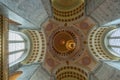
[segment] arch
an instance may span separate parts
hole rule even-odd
[[[46,51],[46,45],[45,36],[43,32],[42,31],[32,30],[23,30],[23,31],[29,38],[31,43],[29,44],[33,46],[30,47],[30,51],[28,56],[26,56],[28,57],[24,59],[21,63],[24,64],[30,64],[36,62],[40,62],[40,63],[44,61],[44,59]]]
[[[106,36],[104,36],[108,34],[107,33],[115,28],[116,27],[99,27],[101,28],[96,28],[91,31],[88,38],[88,46],[90,51],[94,57],[98,60],[119,60],[119,57],[112,54],[111,55],[111,50],[110,52],[106,46],[107,42],[108,43],[106,40]]]
[[[56,80],[88,80],[88,75],[87,71],[80,67],[69,65],[70,66],[65,65],[65,66],[60,67],[56,70],[54,74],[55,74],[55,76]]]

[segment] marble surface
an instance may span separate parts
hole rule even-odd
[[[91,79],[89,80],[120,80],[120,62],[103,62],[96,70],[96,71],[92,73],[90,77]]]
[[[38,27],[39,29],[40,26],[48,16],[48,15],[44,7],[42,2],[40,1],[42,0],[35,0],[37,1],[31,0],[0,0],[0,2],[7,6],[8,8],[18,15],[31,23],[35,25],[35,27]]]
[[[20,78],[19,76],[17,80],[50,80],[50,76],[46,70],[42,67],[42,64],[37,63],[33,63],[35,64],[25,65],[20,68],[18,68],[20,69],[16,71],[23,71],[23,72],[20,76]]]
[[[31,78],[30,80],[50,80],[50,76],[47,71],[46,71],[41,67],[40,66]]]
[[[34,65],[30,64],[32,65],[25,65],[21,67],[18,71],[23,71],[23,72],[17,80],[30,80],[31,76],[32,76],[40,65],[38,64],[32,64]]]
[[[98,22],[100,26],[102,26],[113,21],[111,22],[120,18],[120,9],[119,8],[120,8],[120,1],[119,0],[104,0],[104,2],[100,4],[99,6],[96,6],[96,7],[92,5],[92,4],[94,4],[94,2],[96,2],[96,1],[100,1],[100,0],[96,0],[96,1],[93,0],[91,0],[91,4],[89,4],[89,6],[87,6],[88,9],[87,9],[88,11],[87,11],[91,17],[95,19],[94,20],[96,20],[96,22]],[[113,23],[106,26],[113,25],[113,24],[117,24],[120,23],[120,21],[118,23]],[[92,10],[91,11],[90,10],[88,10],[90,7]],[[93,6],[93,9],[92,9],[92,6]],[[94,1],[93,3],[92,1]],[[95,8],[95,9],[94,9]]]

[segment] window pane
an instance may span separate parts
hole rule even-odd
[[[17,52],[19,53],[9,55],[9,63],[11,63],[15,61],[21,57],[23,53],[23,51],[21,52]]]
[[[120,46],[120,39],[109,39],[109,45],[111,45]]]
[[[25,50],[25,45],[24,38],[23,37],[25,36],[22,36],[18,33],[11,31],[9,31],[9,40],[8,38],[9,42],[8,46],[9,48],[9,53],[12,53],[10,54],[9,55],[9,64],[16,62],[18,59],[21,60],[19,58],[21,57]]]
[[[120,55],[120,48],[116,48],[112,47],[112,50],[117,53],[114,54]]]
[[[24,42],[22,43],[9,43],[9,52],[15,51],[23,49],[25,49],[25,45]]]
[[[112,52],[112,54],[117,56],[120,57],[120,29],[115,29],[117,30],[113,31],[109,37],[112,37],[110,38],[108,38],[109,44],[107,44],[111,46],[109,48]],[[112,38],[113,36],[115,38]]]
[[[23,38],[18,34],[13,32],[9,32],[9,40],[22,40],[23,42]]]
[[[120,29],[117,30],[111,34],[111,38],[112,37],[120,36]]]

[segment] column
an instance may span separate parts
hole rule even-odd
[[[8,19],[1,15],[0,16],[0,80],[8,80]]]

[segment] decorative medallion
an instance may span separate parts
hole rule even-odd
[[[51,31],[53,28],[53,24],[52,23],[48,23],[46,29],[46,31]]]
[[[83,51],[82,49],[84,49],[81,47],[84,47],[83,43],[84,39],[84,35],[79,31],[75,28],[73,27],[59,27],[59,28],[53,31],[50,37],[48,42],[49,44],[49,49],[51,53],[53,56],[54,57],[60,60],[74,60],[81,55]]]
[[[54,35],[53,40],[52,42],[53,46],[54,49],[57,53],[66,55],[70,53],[71,52],[73,52],[76,46],[75,47],[76,43],[75,37],[74,33],[72,36],[72,33],[68,31],[60,30],[62,31],[59,31]]]
[[[83,57],[82,60],[82,64],[84,65],[88,65],[92,62],[91,61],[90,57],[86,56],[87,57]]]
[[[88,23],[84,22],[80,23],[80,28],[83,29],[88,29],[89,27]]]
[[[46,61],[47,63],[50,67],[54,67],[55,65],[54,60],[50,58],[49,57]]]

